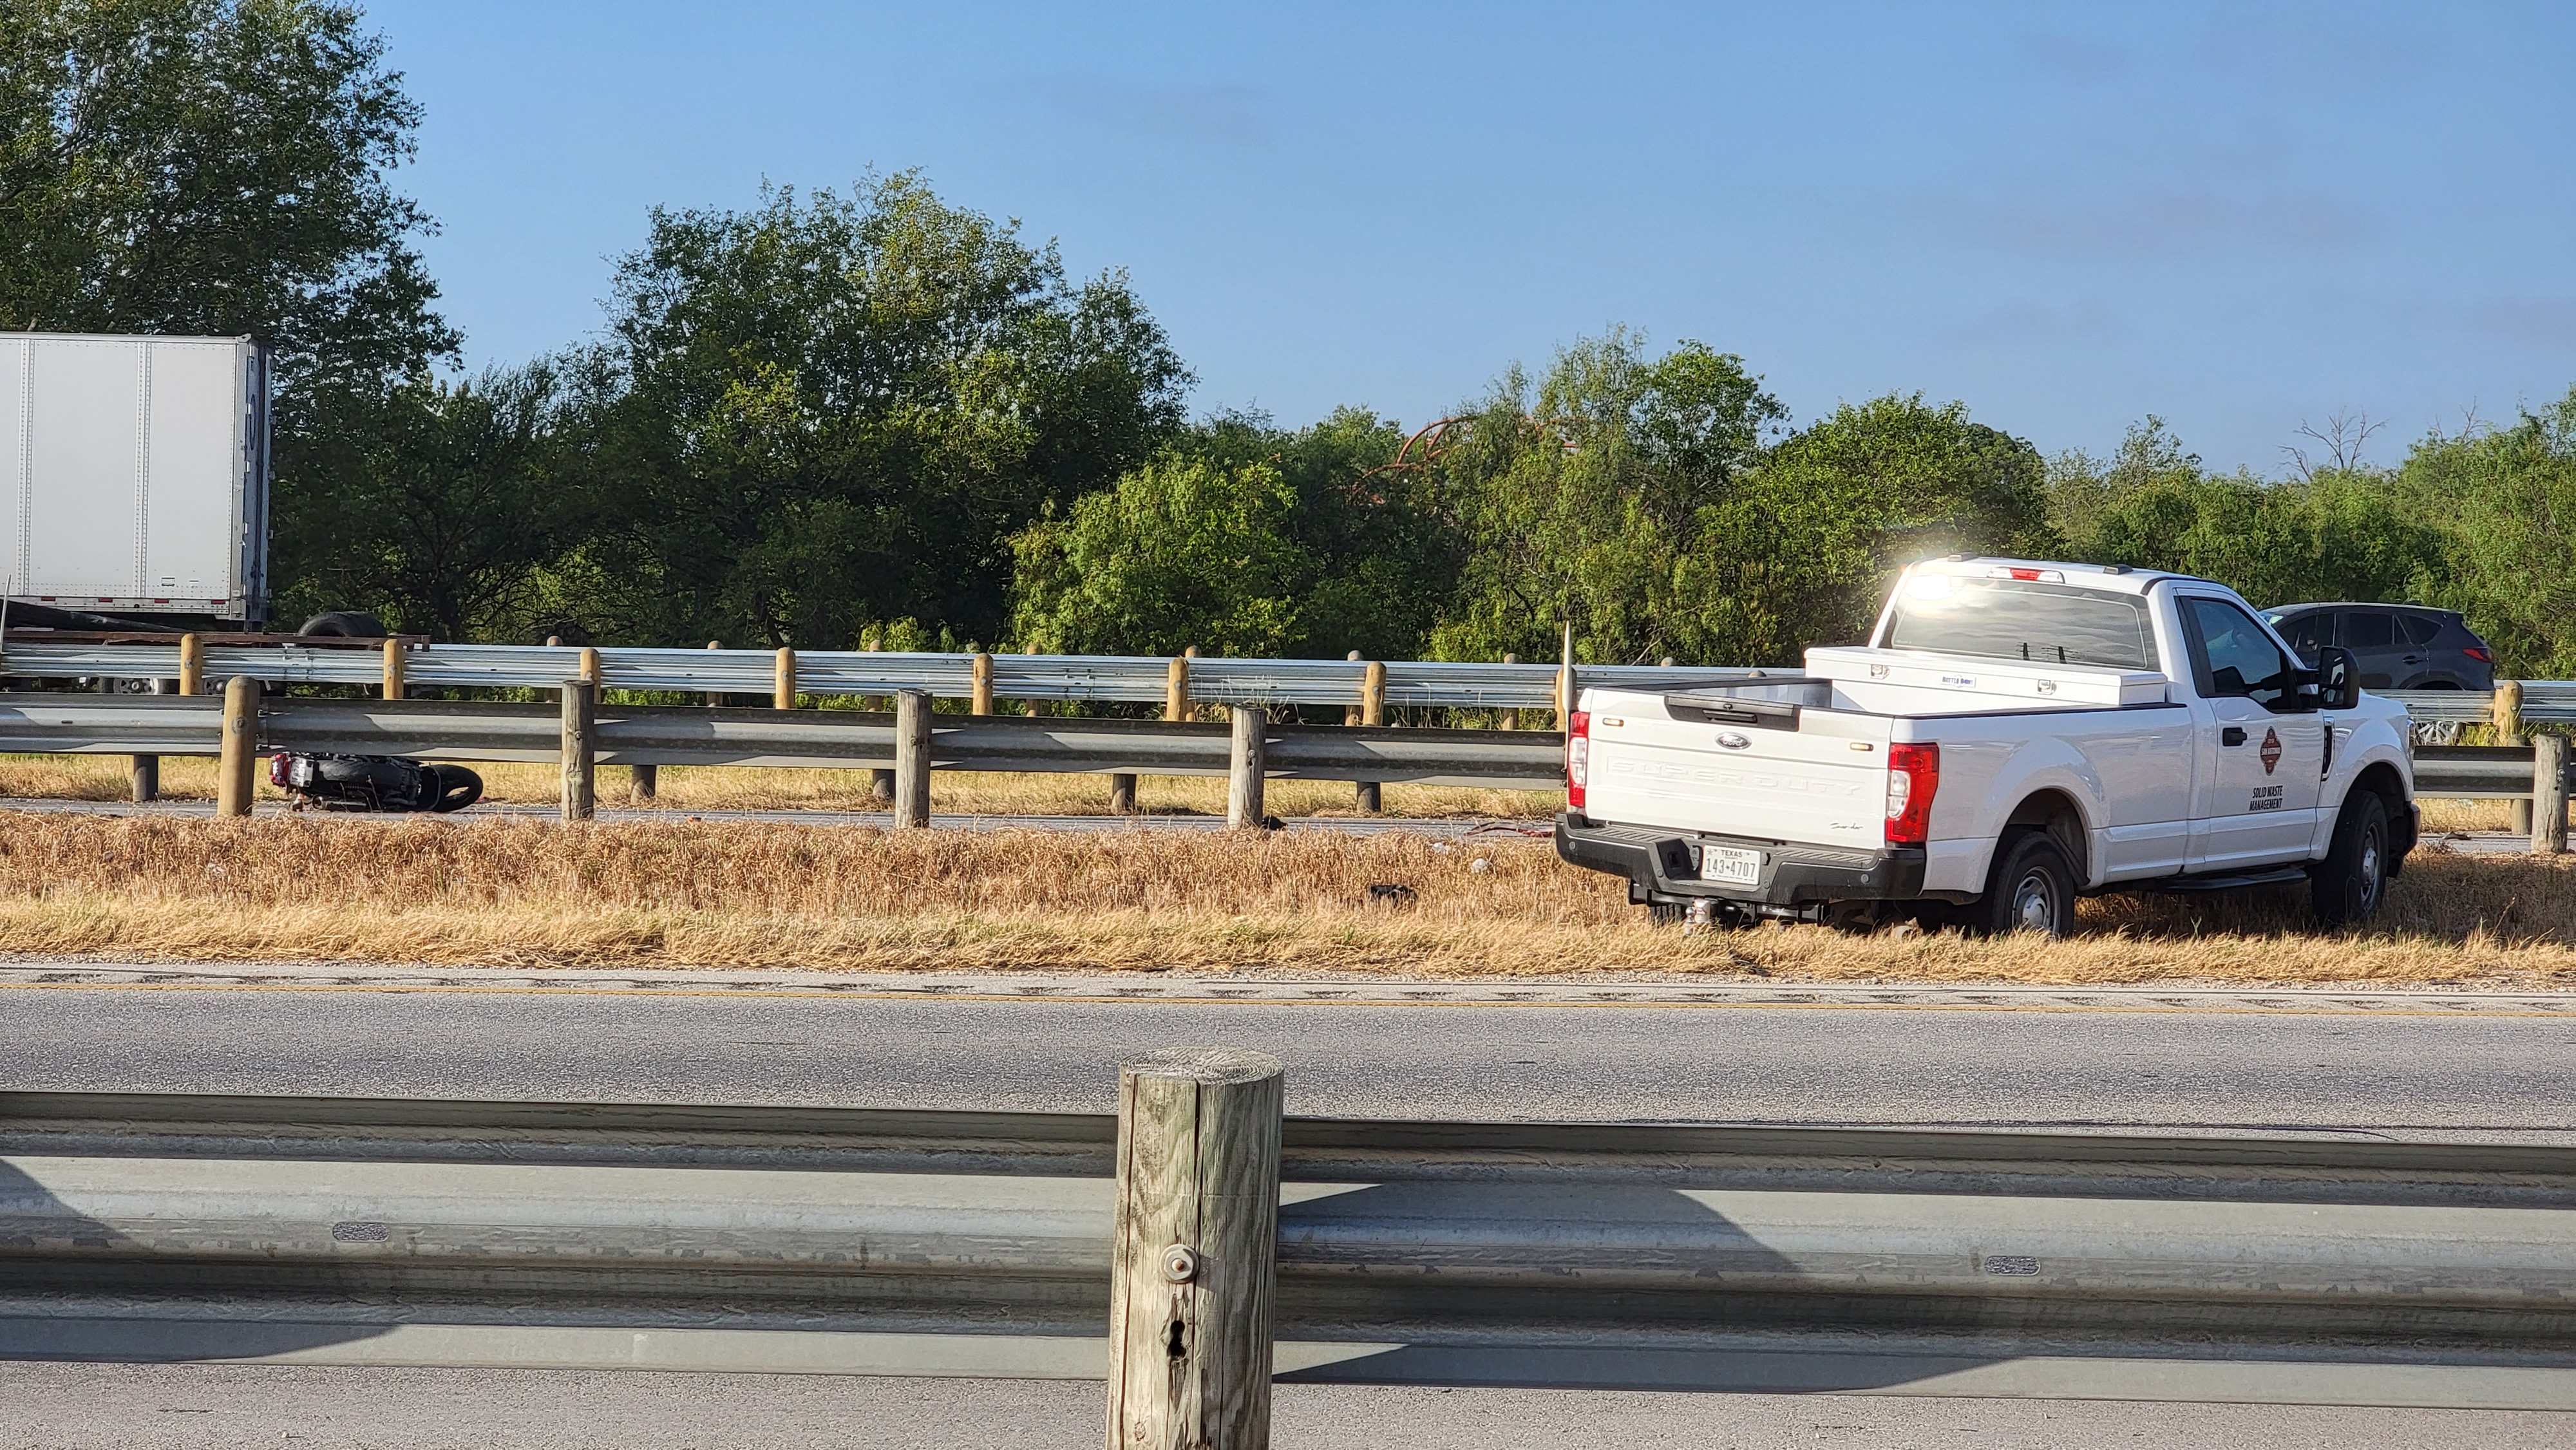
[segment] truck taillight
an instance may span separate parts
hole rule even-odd
[[[1586,804],[1590,714],[1584,710],[1570,713],[1569,731],[1566,750],[1566,764],[1567,802],[1570,810],[1581,810]]]
[[[1920,845],[1928,840],[1929,818],[1939,779],[1939,749],[1934,743],[1893,743],[1889,749],[1884,842],[1890,845]]]

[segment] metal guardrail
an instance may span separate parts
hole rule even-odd
[[[596,714],[594,762],[609,765],[717,765],[894,769],[895,716],[880,712],[601,705]],[[556,762],[563,746],[557,706],[487,702],[347,700],[276,697],[260,705],[259,748],[327,754],[390,755],[461,761]],[[935,770],[1225,776],[1231,767],[1230,727],[1223,724],[940,714],[931,723],[931,767]],[[1562,745],[1554,732],[1272,725],[1265,736],[1265,774],[1271,777],[1542,789],[1561,783]],[[0,753],[213,755],[219,746],[222,700],[213,697],[0,694]]]
[[[894,716],[880,712],[602,705],[598,707],[595,761],[611,765],[715,765],[893,769]],[[263,749],[471,761],[555,762],[561,757],[560,723],[556,706],[484,702],[346,700],[275,697],[260,706]],[[1265,773],[1271,777],[1547,789],[1561,782],[1561,745],[1552,732],[1272,725],[1266,735]],[[943,715],[932,718],[933,770],[1223,776],[1230,767],[1229,728],[1218,723]],[[214,697],[0,693],[0,753],[206,755],[218,747],[222,701]],[[2536,795],[2532,747],[2419,747],[2414,751],[2418,794],[2429,798],[2530,799]]]
[[[2416,691],[2374,691],[2370,692],[2403,703],[2411,718],[2420,723],[2486,723],[2493,718],[2494,694],[2486,691],[2420,690]],[[2576,720],[2576,681],[2524,681],[2520,717],[2527,722],[2567,723]]]
[[[2529,746],[2417,746],[2412,750],[2418,796],[2437,798],[2527,800],[2536,798],[2535,751]]]
[[[1162,657],[994,655],[993,692],[1000,700],[1157,703],[1165,700],[1170,661]],[[1362,699],[1366,661],[1194,658],[1189,661],[1190,694],[1200,703],[1358,705]],[[1558,667],[1550,664],[1386,661],[1387,705],[1525,709],[1554,706]],[[773,651],[603,647],[598,650],[603,688],[766,695],[772,688],[777,657]],[[869,696],[923,688],[942,698],[964,698],[973,691],[973,654],[799,651],[794,655],[798,688],[807,694]],[[404,650],[406,679],[415,686],[552,688],[580,673],[582,650],[571,647],[428,644]],[[282,640],[276,645],[213,644],[205,649],[203,671],[209,680],[243,676],[276,683],[375,685],[383,678],[378,649]],[[177,645],[30,642],[12,637],[0,659],[0,674],[39,679],[152,679],[177,677]],[[1584,685],[1653,684],[1684,688],[1696,684],[1798,673],[1727,668],[1578,665]]]
[[[1170,660],[1159,657],[994,655],[992,685],[995,698],[1037,702],[1157,703],[1165,699]],[[1360,704],[1366,661],[1197,658],[1189,661],[1190,695],[1201,704]],[[1554,707],[1557,665],[1426,661],[1386,661],[1385,701],[1389,706],[1515,709]],[[598,650],[604,688],[767,695],[776,677],[774,651],[603,647]],[[869,696],[923,688],[942,698],[966,698],[973,690],[974,655],[949,653],[797,651],[799,690],[814,695]],[[551,689],[580,672],[582,651],[574,647],[422,644],[404,650],[406,679],[415,686]],[[379,646],[373,641],[312,642],[283,636],[273,645],[214,644],[205,649],[204,672],[208,680],[244,676],[270,683],[376,685],[383,678]],[[176,644],[50,643],[13,637],[0,655],[0,676],[27,679],[157,679],[177,676]],[[1750,678],[1798,678],[1799,670],[1578,664],[1579,685],[1678,688]],[[2403,704],[2419,723],[2472,723],[2490,720],[2494,701],[2489,691],[2376,691]],[[2576,682],[2525,681],[2521,718],[2533,722],[2576,722]]]
[[[1281,1129],[1277,1315],[1280,1367],[1294,1377],[1401,1383],[1610,1383],[1670,1387],[1887,1388],[2028,1355],[2098,1355],[2152,1341],[2173,1361],[2294,1358],[2303,1350],[2401,1375],[2440,1352],[2526,1367],[2521,1402],[2576,1405],[2576,1148],[1858,1129],[1290,1120]],[[668,1364],[705,1352],[731,1368],[1098,1375],[1111,1265],[1113,1117],[840,1109],[11,1093],[0,1105],[0,1336],[129,1357],[387,1360],[377,1341],[423,1343],[432,1362],[491,1362],[475,1331],[527,1352],[549,1326],[610,1340],[605,1362]],[[730,1349],[645,1351],[647,1340],[718,1332]],[[1876,1370],[1833,1359],[1834,1334],[1876,1346]],[[1891,1345],[1934,1369],[1885,1369]]]

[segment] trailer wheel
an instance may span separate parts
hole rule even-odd
[[[384,638],[389,636],[389,630],[376,616],[360,611],[329,611],[315,616],[305,622],[298,631],[299,635],[310,636],[360,638]]]
[[[2312,910],[2320,924],[2330,927],[2360,926],[2368,921],[2382,906],[2392,855],[2389,811],[2383,798],[2374,790],[2359,787],[2350,793],[2339,815],[2327,857],[2311,869]]]
[[[2037,828],[2016,828],[2000,838],[1986,896],[1966,911],[1978,935],[2002,935],[2035,930],[2055,939],[2070,936],[2074,932],[2077,883],[2072,862],[2054,838]]]

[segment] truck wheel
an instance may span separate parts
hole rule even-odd
[[[2002,935],[2034,930],[2056,939],[2073,934],[2077,885],[2073,865],[2062,847],[2044,831],[2025,828],[2007,832],[1998,843],[1996,859],[1985,896],[1966,912],[1973,930],[1982,935]]]
[[[2310,870],[2314,916],[2327,927],[2360,926],[2376,914],[2383,902],[2391,854],[2391,832],[2388,806],[2378,792],[2362,788],[2350,794],[2340,812],[2327,857]]]
[[[386,638],[389,632],[385,625],[372,614],[356,611],[330,611],[315,616],[304,623],[297,633],[306,636],[363,638]]]

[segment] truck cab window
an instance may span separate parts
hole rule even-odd
[[[2258,623],[2242,610],[2225,601],[2206,598],[2186,598],[2179,601],[2190,627],[2193,663],[2199,689],[2203,697],[2240,696],[2253,700],[2276,714],[2302,709],[2296,667]]]
[[[1898,593],[1885,642],[1887,648],[1982,656],[2035,663],[2154,670],[2159,668],[2146,608],[2139,598],[2047,583],[1970,578],[1934,574],[1911,577]]]

